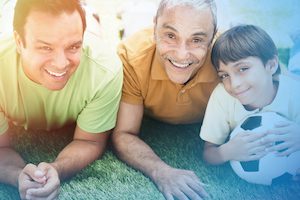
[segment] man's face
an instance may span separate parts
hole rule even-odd
[[[36,83],[42,85],[50,90],[61,90],[66,84],[79,65],[80,61],[83,33],[83,28],[81,18],[78,12],[74,12],[70,14],[66,13],[63,13],[56,15],[49,13],[32,10],[27,19],[26,23],[24,26],[24,37],[25,45],[20,36],[15,31],[15,37],[17,45],[18,51],[20,54],[23,70],[27,77]]]
[[[189,6],[174,6],[176,7],[167,8],[163,11],[162,15],[157,18],[155,26],[155,39],[157,47],[157,52],[160,58],[164,68],[170,80],[176,83],[183,84],[189,81],[194,76],[204,63],[208,52],[210,48],[211,41],[213,37],[214,28],[213,23],[213,18],[210,9],[197,10]]]

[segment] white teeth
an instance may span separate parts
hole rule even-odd
[[[178,63],[174,61],[170,60],[171,63],[175,66],[179,68],[184,68],[188,67],[191,63]]]
[[[58,73],[50,71],[46,69],[46,70],[49,74],[53,76],[60,77],[66,74],[66,71],[61,73]]]

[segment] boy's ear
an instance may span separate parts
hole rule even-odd
[[[278,59],[278,57],[277,56],[273,56],[275,57],[269,60],[268,61],[266,64],[266,71],[267,69],[270,73],[271,72],[272,75],[275,74],[279,66]]]

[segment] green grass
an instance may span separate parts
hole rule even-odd
[[[142,125],[141,136],[165,162],[175,167],[192,170],[198,175],[203,182],[207,184],[206,189],[211,196],[211,199],[243,199],[247,200],[258,199],[288,199],[286,200],[300,199],[300,183],[278,184],[271,186],[266,186],[251,184],[244,181],[235,175],[228,164],[220,166],[210,166],[205,164],[201,159],[203,144],[199,137],[199,125],[171,125],[159,122],[151,119],[145,118]],[[59,199],[72,199],[76,200],[87,199],[151,199],[155,200],[160,199],[164,199],[150,179],[146,177],[141,173],[131,168],[117,159],[113,152],[109,148],[101,159],[99,159],[80,172],[73,178],[61,184],[61,193]],[[73,131],[71,127],[64,130],[53,132],[40,132],[36,131],[26,132],[20,129],[16,129],[14,145],[19,153],[29,162],[37,163],[41,161],[49,161],[55,158],[57,154],[71,139]],[[0,183],[0,200],[13,200],[18,199],[18,194],[17,189]]]

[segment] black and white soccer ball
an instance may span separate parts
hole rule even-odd
[[[280,180],[281,177],[294,176],[296,172],[300,167],[300,151],[297,151],[288,156],[282,157],[275,156],[275,152],[271,152],[266,155],[259,160],[243,162],[237,161],[230,161],[230,164],[234,172],[241,178],[247,181],[247,182],[266,185],[271,185],[273,181]],[[247,130],[254,133],[256,132],[260,132],[271,129],[273,128],[275,124],[281,121],[286,121],[287,119],[278,114],[274,112],[262,112],[248,116],[237,125],[230,135],[230,139],[234,138],[237,134],[243,131]],[[272,144],[275,145],[281,141]]]

